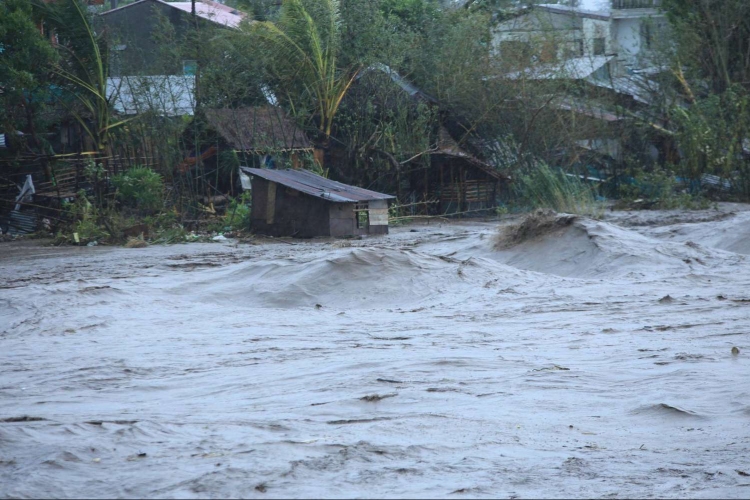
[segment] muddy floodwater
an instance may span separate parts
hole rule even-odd
[[[436,222],[392,228],[390,235],[359,240],[258,241],[128,248],[54,248],[27,241],[0,244],[0,497],[446,497],[641,497],[750,498],[750,210],[729,204],[718,211],[607,213],[603,220],[579,219],[514,246],[496,247],[500,222]]]

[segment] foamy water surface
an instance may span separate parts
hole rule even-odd
[[[0,244],[0,497],[224,497],[734,497],[750,497],[750,261],[749,217],[744,211],[711,221],[640,225],[627,215],[604,222],[581,220],[567,228],[502,251],[494,249],[498,223],[462,223],[396,228],[390,236],[350,242],[320,241],[254,244],[197,244],[144,248],[49,248]]]

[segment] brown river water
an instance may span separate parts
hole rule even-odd
[[[496,249],[499,222],[453,222],[392,228],[392,235],[352,241],[300,240],[189,244],[139,249],[44,247],[32,241],[0,244],[0,497],[148,497],[171,498],[242,497],[641,497],[750,498],[750,212],[735,206],[716,212],[609,213],[602,222],[584,219],[511,248]]]

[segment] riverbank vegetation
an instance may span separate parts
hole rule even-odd
[[[83,0],[7,0],[0,5],[0,128],[7,146],[0,150],[1,209],[14,205],[14,187],[29,173],[59,197],[39,204],[40,216],[60,232],[60,241],[123,241],[133,237],[174,242],[203,227],[210,234],[248,229],[250,194],[242,194],[238,165],[259,166],[273,159],[277,165],[304,166],[341,181],[399,195],[391,213],[395,218],[411,214],[435,206],[434,199],[409,189],[407,181],[434,167],[436,155],[446,153],[441,138],[449,132],[453,153],[473,156],[511,180],[496,201],[503,211],[542,208],[588,213],[596,213],[604,200],[621,200],[627,206],[705,206],[709,200],[750,201],[750,58],[750,7],[742,0],[663,0],[669,35],[652,47],[651,87],[638,90],[649,106],[632,107],[618,95],[592,91],[585,83],[567,78],[533,79],[509,53],[499,54],[492,35],[498,24],[520,14],[515,2],[475,1],[447,6],[436,0],[285,0],[279,4],[260,0],[226,1],[247,16],[236,28],[195,21],[185,30],[179,30],[162,15],[152,37],[151,71],[122,77],[118,52],[124,45],[102,21],[101,7],[89,8]],[[206,109],[276,106],[306,132],[312,151],[293,156],[248,150],[207,155],[220,139],[207,133]],[[633,77],[632,86],[645,85],[642,76]],[[185,67],[180,76],[169,72],[174,66]],[[131,234],[145,223],[150,231]],[[64,184],[73,175],[76,186]]]

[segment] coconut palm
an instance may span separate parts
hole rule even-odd
[[[338,0],[284,0],[277,22],[258,22],[248,25],[246,33],[258,38],[269,73],[277,80],[279,89],[287,98],[293,108],[301,103],[307,103],[311,108],[311,114],[317,122],[323,144],[328,144],[335,115],[356,74],[354,70],[342,70],[337,64],[341,43],[341,21]]]
[[[129,120],[113,121],[111,102],[114,96],[107,93],[107,80],[108,72],[106,43],[101,36],[97,36],[85,7],[80,0],[59,0],[53,3],[48,3],[43,0],[32,0],[44,20],[44,24],[50,31],[62,56],[52,70],[64,82],[68,84],[71,93],[80,106],[71,106],[64,98],[61,102],[68,107],[72,115],[91,139],[96,149],[102,151],[106,149],[110,133]]]

